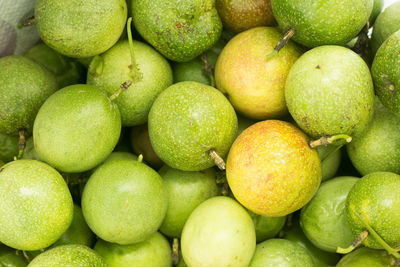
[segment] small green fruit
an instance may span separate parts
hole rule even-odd
[[[341,149],[338,149],[338,147],[333,145],[329,145],[325,146],[319,146],[317,147],[317,151],[321,160],[322,174],[322,181],[325,181],[330,179],[334,177],[340,165],[341,161]]]
[[[250,216],[252,217],[255,228],[256,234],[256,239],[257,243],[259,243],[266,240],[274,237],[281,231],[285,224],[286,220],[286,216],[278,217],[267,217],[259,215],[256,214],[250,211],[249,212]]]
[[[7,247],[1,244],[0,245],[0,266],[5,267],[26,267],[27,265],[26,260],[23,255],[22,253],[19,253],[15,250]]]
[[[138,155],[142,155],[145,162],[148,163],[152,167],[157,170],[161,168],[165,164],[157,155],[154,151],[150,141],[149,133],[147,124],[136,126],[137,127],[132,127],[131,132],[130,138],[131,146],[134,152]]]
[[[366,248],[365,247],[359,249],[344,256],[335,267],[358,267],[362,266],[369,267],[397,267],[396,260],[385,251]]]

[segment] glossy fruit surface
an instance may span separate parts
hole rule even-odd
[[[255,228],[256,233],[256,237],[257,243],[261,242],[274,237],[281,231],[285,224],[286,220],[286,216],[278,217],[267,217],[259,215],[256,214],[250,211],[249,212],[249,213],[253,220]]]
[[[357,267],[361,266],[370,267],[393,267],[397,266],[394,258],[387,254],[387,252],[382,250],[377,250],[363,247],[344,256],[335,267]]]

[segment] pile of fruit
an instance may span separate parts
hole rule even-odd
[[[179,266],[200,267],[265,267],[269,266],[314,267],[400,266],[400,92],[400,5],[398,1],[382,12],[383,0],[312,1],[289,0],[37,0],[33,17],[22,20],[19,27],[37,29],[42,41],[23,55],[11,55],[0,58],[0,266],[147,267]]]

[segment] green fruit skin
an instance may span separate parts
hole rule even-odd
[[[152,169],[141,162],[129,160],[110,161],[98,168],[90,178],[84,189],[82,197],[82,210],[85,219],[92,231],[103,240],[122,245],[126,245],[140,242],[145,240],[155,233],[160,226],[165,216],[167,208],[167,194],[163,184],[162,178]]]
[[[253,222],[247,211],[236,201],[228,197],[218,196],[207,200],[199,205],[191,214],[184,227],[182,234],[181,243],[182,253],[184,260],[188,266],[205,267],[218,267],[222,266],[239,267],[247,267],[255,250],[256,244],[256,236]]]
[[[19,250],[36,250],[48,247],[60,238],[63,233],[67,230],[71,223],[73,215],[73,204],[71,195],[65,182],[61,175],[51,167],[44,163],[32,160],[16,160],[5,165],[1,168],[0,177],[0,241],[6,245]]]
[[[337,177],[322,184],[314,197],[301,211],[301,216],[300,223],[305,235],[317,247],[328,252],[336,252],[337,247],[347,247],[353,239],[353,236],[345,217],[345,204],[348,193],[354,185],[359,179],[355,177]]]
[[[93,250],[86,246],[82,245],[62,245],[49,250],[41,254],[32,260],[28,266],[31,267],[70,267],[74,266],[78,267],[108,267],[104,259]]]
[[[132,0],[131,5],[131,10],[135,27],[142,37],[166,57],[171,60],[179,62],[186,62],[196,57],[213,46],[218,40],[222,32],[222,24],[215,7],[215,0],[197,0],[191,1],[169,0],[160,0],[156,1],[150,0]]]
[[[322,46],[313,49],[307,52],[297,60],[291,69],[288,76],[285,87],[285,96],[289,111],[299,126],[307,133],[315,138],[328,135],[345,134],[352,136],[358,135],[364,131],[373,116],[374,92],[372,80],[368,66],[361,57],[349,49],[338,46]]]
[[[102,240],[98,240],[94,248],[105,260],[109,267],[120,267],[124,266],[135,267],[168,267],[172,266],[171,251],[170,244],[164,236],[157,232],[156,232],[143,242],[131,245],[120,245],[106,242]]]
[[[26,267],[27,265],[26,261],[22,253],[22,252],[17,254],[17,251],[0,244],[0,266],[5,267]]]
[[[292,241],[306,249],[310,256],[312,257],[315,267],[327,267],[336,265],[340,258],[338,254],[331,253],[321,250],[313,245],[309,240],[304,234],[301,228],[299,223],[296,223],[292,228],[285,233],[285,239]]]
[[[379,171],[400,173],[400,136],[398,135],[400,128],[400,118],[385,108],[378,99],[376,99],[374,116],[370,125],[366,131],[361,136],[353,138],[352,142],[347,145],[347,152],[354,167],[363,175]]]
[[[7,162],[12,161],[14,157],[18,155],[18,142],[19,138],[17,137],[4,134],[0,133],[0,160]]]
[[[35,10],[35,18],[37,22],[37,28],[40,36],[47,45],[61,54],[76,58],[89,57],[102,53],[114,45],[118,40],[125,26],[127,15],[127,8],[125,0],[104,0],[100,1],[94,0],[69,0],[65,1],[49,0],[37,0]]]
[[[341,150],[336,148],[338,147],[333,145],[329,145],[327,146],[321,146],[317,147],[317,151],[319,155],[321,160],[322,174],[322,181],[325,181],[330,179],[334,177],[340,165],[341,159]]]
[[[82,172],[91,169],[103,161],[111,152],[117,143],[121,130],[121,122],[118,107],[99,90],[93,86],[85,85],[73,85],[64,88],[52,95],[43,105],[39,111],[35,120],[33,134],[35,149],[41,159],[58,169],[64,172]]]
[[[20,56],[8,56],[0,59],[0,133],[12,135],[18,135],[18,130],[21,128],[31,132],[35,117],[40,107],[50,95],[52,95],[58,88],[57,82],[53,74],[38,64],[27,58]]]
[[[400,2],[395,2],[384,10],[377,18],[373,26],[373,30],[371,38],[371,45],[373,53],[377,53],[376,52],[388,37],[389,37],[394,33],[400,30]]]
[[[364,247],[352,252],[344,256],[335,267],[361,267],[359,266],[368,267],[395,267],[397,266],[394,258],[389,255],[386,251],[381,250],[377,250]]]
[[[400,30],[389,37],[382,45],[379,49],[374,59],[371,71],[373,77],[376,93],[384,106],[397,115],[400,115],[400,98],[396,91],[400,89],[400,52],[399,54],[400,46]]]
[[[296,0],[271,0],[272,9],[280,28],[284,31],[291,29],[295,29],[295,34],[292,39],[299,43],[308,47],[314,47],[324,45],[344,45],[353,39],[361,30],[365,25],[371,14],[374,0],[350,0],[346,1],[334,0],[329,1],[323,0],[312,1]]]
[[[168,62],[159,53],[149,46],[141,42],[133,41],[133,47],[135,60],[142,77],[141,81],[133,84],[114,101],[117,104],[120,111],[123,126],[133,126],[142,124],[147,122],[148,114],[154,101],[161,92],[172,84],[173,80],[172,71]],[[125,82],[133,79],[136,75],[132,67],[129,44],[127,39],[119,42],[104,54],[96,56],[90,65],[88,71],[87,84],[95,86],[109,95],[112,95]]]
[[[354,237],[358,236],[366,229],[364,225],[356,214],[357,213],[366,221],[389,246],[395,248],[400,246],[400,196],[397,189],[400,188],[400,176],[396,174],[388,172],[375,172],[365,176],[356,183],[349,193],[346,203],[346,218],[349,224]],[[378,249],[383,248],[370,233],[363,243],[367,247]]]
[[[149,114],[149,134],[151,143],[155,152],[165,163],[174,168],[189,171],[197,171],[212,167],[215,163],[207,152],[211,149],[215,149],[221,158],[226,156],[237,132],[237,118],[234,109],[224,95],[215,88],[195,82],[182,82],[173,85],[161,93],[154,103]]]
[[[315,267],[312,259],[305,248],[291,241],[283,239],[271,239],[261,243],[257,245],[254,255],[249,266],[250,267],[274,267],[279,266],[296,267],[300,266],[305,267]]]
[[[91,171],[92,173],[99,168],[99,167],[108,162],[120,160],[134,160],[134,161],[138,160],[137,156],[131,153],[127,152],[122,152],[116,151],[118,152],[112,152],[104,161]]]
[[[218,195],[219,191],[216,181],[216,173],[214,169],[208,169],[196,172],[192,172],[177,170],[165,165],[159,172],[160,176],[163,178],[165,187],[168,195],[168,206],[166,215],[160,229],[161,232],[166,235],[172,237],[180,237],[185,223],[190,215],[197,206],[206,200],[210,198]]]
[[[278,217],[267,217],[259,215],[256,214],[250,211],[248,211],[250,215],[251,216],[255,227],[256,235],[256,239],[257,243],[259,243],[266,240],[274,237],[281,231],[285,224],[286,220],[286,216]]]
[[[374,0],[374,3],[372,11],[369,19],[370,27],[372,27],[372,24],[373,26],[376,19],[381,12],[384,6],[384,0]]]

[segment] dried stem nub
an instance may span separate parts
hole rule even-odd
[[[278,42],[274,48],[274,50],[269,54],[268,54],[266,58],[269,59],[275,56],[288,42],[293,36],[295,34],[295,30],[293,29],[288,29],[284,34],[283,36]]]
[[[216,165],[220,170],[224,170],[226,169],[226,165],[223,159],[218,154],[215,149],[212,149],[208,151],[209,156],[213,159]]]
[[[319,146],[333,144],[339,141],[343,140],[347,143],[349,143],[352,141],[352,137],[348,135],[342,134],[338,134],[340,135],[326,136],[322,137],[316,140],[310,141],[309,145],[311,148],[315,148]]]
[[[132,85],[132,81],[127,81],[122,84],[121,85],[119,89],[112,95],[110,96],[110,100],[112,100],[112,101],[119,97],[119,96],[122,92],[126,90]]]
[[[18,154],[17,159],[21,159],[23,156],[26,145],[26,140],[25,136],[26,132],[25,129],[21,128],[20,130],[19,128],[19,133],[18,150]]]
[[[345,254],[349,253],[362,244],[362,243],[368,236],[369,232],[366,230],[365,230],[357,237],[352,241],[351,245],[347,248],[342,248],[338,247],[337,249],[337,253],[344,254]]]
[[[206,52],[204,52],[200,57],[203,63],[204,63],[203,72],[205,74],[208,76],[210,83],[211,86],[214,87],[215,87],[215,79],[213,73],[213,68],[209,60],[208,56]]]
[[[17,28],[18,27],[20,29],[24,27],[26,27],[31,26],[36,24],[37,22],[34,16],[32,16],[18,24]]]
[[[172,261],[173,265],[178,265],[179,263],[179,242],[178,238],[174,238],[173,240],[172,249]]]

